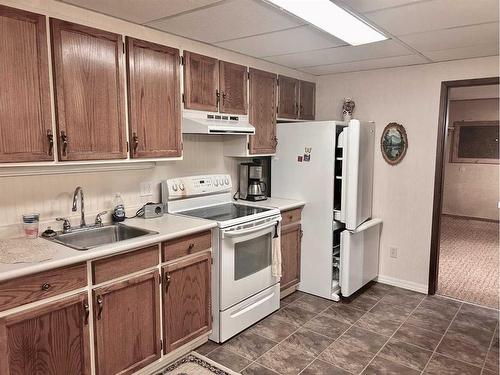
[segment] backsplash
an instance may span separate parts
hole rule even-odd
[[[160,198],[160,181],[172,177],[214,173],[229,173],[233,180],[233,190],[237,189],[237,171],[238,159],[223,157],[223,136],[184,135],[184,158],[180,161],[158,162],[154,168],[142,170],[130,170],[46,175],[38,176],[6,177],[0,178],[0,237],[13,235],[20,232],[21,214],[35,212],[40,214],[40,229],[44,230],[47,225],[52,225],[59,230],[60,223],[55,224],[54,219],[59,216],[68,217],[76,224],[79,219],[79,212],[71,212],[72,197],[75,187],[79,185],[83,188],[85,196],[85,209],[88,222],[92,221],[95,214],[101,211],[111,209],[114,193],[120,192],[125,204],[128,216],[134,215],[136,210],[145,203],[151,201],[158,202]],[[153,181],[153,196],[140,197],[140,182]]]

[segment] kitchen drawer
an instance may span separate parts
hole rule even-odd
[[[158,265],[159,261],[159,245],[154,245],[144,248],[135,250],[125,253],[115,255],[97,260],[92,263],[92,279],[94,284],[98,284],[110,280],[145,269]]]
[[[211,231],[205,231],[207,232],[198,233],[188,236],[183,237],[165,242],[162,245],[162,258],[164,262],[168,261],[205,250],[209,249],[211,246]]]
[[[2,311],[63,293],[87,286],[87,271],[85,262],[78,264],[46,271],[9,280],[0,283],[0,311]]]
[[[291,223],[300,222],[301,218],[301,215],[302,207],[294,209],[293,209],[282,212],[282,226],[284,226]]]

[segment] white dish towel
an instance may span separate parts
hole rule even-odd
[[[281,242],[281,237],[279,233],[277,233],[277,237],[273,238],[272,243],[272,276],[275,277],[281,277],[282,275],[282,265]]]

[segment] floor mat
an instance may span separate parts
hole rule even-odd
[[[223,367],[210,360],[198,354],[189,354],[172,363],[165,368],[156,373],[156,375],[231,375],[236,373],[222,368]]]
[[[446,296],[473,303],[498,309],[499,305],[499,240],[498,223],[452,217],[448,216],[442,216],[438,287],[437,293]]]

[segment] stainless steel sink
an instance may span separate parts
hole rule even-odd
[[[129,226],[122,224],[115,224],[111,225],[101,226],[78,229],[68,233],[61,233],[50,239],[53,241],[80,251],[84,251],[103,245],[119,242],[146,235],[159,234],[157,232]]]

